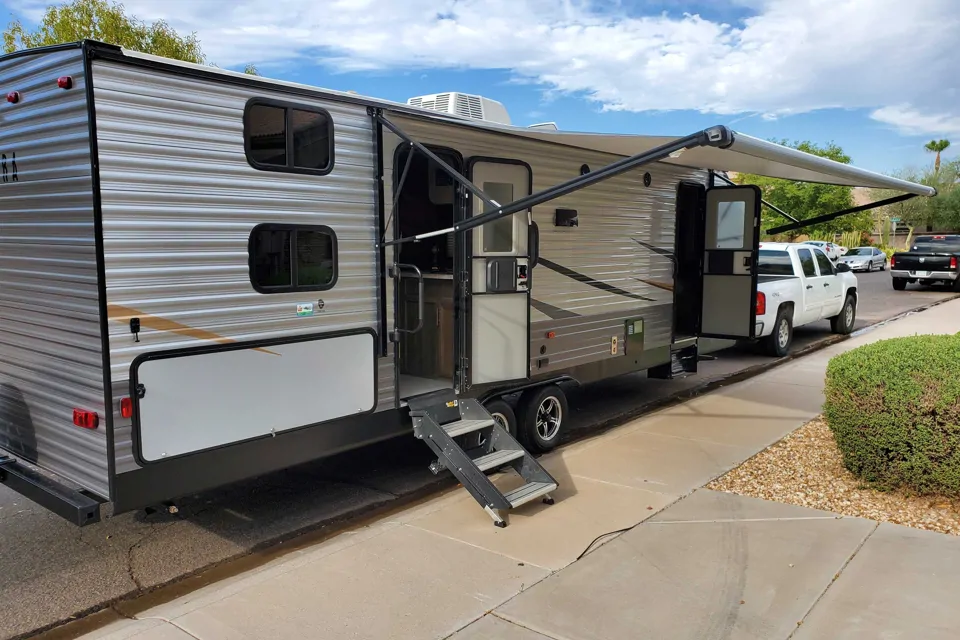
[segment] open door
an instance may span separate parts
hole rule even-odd
[[[467,386],[522,380],[529,378],[529,294],[530,265],[529,248],[530,218],[528,210],[486,224],[470,232],[468,241],[460,248],[466,252],[466,265],[469,270],[469,282],[460,284],[466,288],[462,299],[466,302],[460,323],[461,337],[460,379]],[[473,158],[468,165],[468,178],[493,200],[502,206],[532,194],[532,174],[529,166],[519,161]],[[467,216],[480,215],[491,208],[474,195],[467,209]]]
[[[747,339],[755,337],[757,279],[756,268],[759,248],[761,191],[755,185],[714,187],[707,190],[704,226],[704,253],[700,336],[727,339]]]

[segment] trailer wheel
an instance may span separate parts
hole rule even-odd
[[[892,278],[892,285],[894,290],[901,291],[905,290],[907,284],[907,280],[903,278]]]
[[[844,335],[850,334],[853,330],[855,323],[857,306],[856,299],[852,294],[847,294],[843,307],[838,315],[830,319],[833,333]]]
[[[525,393],[521,400],[521,411],[523,418],[519,425],[519,438],[527,449],[533,452],[546,452],[556,448],[560,441],[568,413],[568,405],[564,392],[556,385],[548,385]]]
[[[792,320],[789,307],[781,307],[778,312],[771,335],[763,338],[762,345],[765,352],[772,357],[783,357],[787,355],[792,341]]]
[[[484,407],[497,423],[508,432],[511,437],[517,438],[517,419],[514,411],[510,404],[500,398],[486,403]]]

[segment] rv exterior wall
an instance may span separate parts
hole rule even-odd
[[[103,367],[98,299],[96,241],[86,82],[82,51],[78,48],[9,57],[0,64],[0,85],[5,93],[16,91],[19,99],[14,103],[4,102],[0,108],[0,150],[2,157],[0,224],[0,449],[30,461],[101,496],[109,495],[108,450],[105,420]],[[74,408],[97,412],[101,421],[95,430],[73,425]],[[58,77],[71,76],[71,89],[57,88]]]
[[[627,319],[644,318],[644,351],[670,347],[672,339],[674,266],[670,255],[674,250],[677,185],[682,180],[708,184],[708,173],[703,171],[659,163],[608,180],[535,208],[532,215],[540,230],[540,263],[531,274],[531,375],[571,372],[577,367],[623,356]],[[472,156],[525,161],[532,167],[534,193],[581,174],[583,164],[596,169],[619,158],[611,155],[394,115],[390,117],[409,135],[422,143],[455,149],[468,161]],[[384,137],[384,152],[387,217],[390,213],[393,152],[401,140],[388,132]],[[578,210],[579,227],[556,227],[553,220],[556,209]],[[613,336],[618,338],[616,353],[611,350]],[[644,173],[650,173],[650,186],[645,186]],[[553,330],[555,338],[545,338]]]
[[[375,142],[372,122],[364,107],[303,97],[100,61],[94,67],[111,361],[114,398],[127,397],[133,359],[148,353],[246,341],[268,341],[334,332],[379,331],[376,237],[380,219],[375,204]],[[334,165],[326,176],[257,170],[247,160],[244,144],[244,108],[252,97],[325,110],[333,120]],[[329,290],[293,293],[260,293],[252,287],[247,247],[254,226],[265,223],[329,227],[336,235],[337,278]],[[318,398],[339,372],[368,358],[366,353],[354,363],[350,358],[327,359],[312,369],[272,368],[258,398],[284,429],[295,427],[279,417],[283,415],[306,415],[285,395],[268,392],[285,381],[301,390],[306,379],[316,386]],[[132,445],[131,421],[115,414],[117,473],[138,469]],[[394,408],[393,359],[379,359],[377,381],[371,374],[367,389],[355,390],[360,396],[378,386],[380,411]],[[225,405],[248,402],[258,388],[245,384],[231,392],[229,384],[207,402]],[[206,372],[227,379],[236,374],[227,358],[216,360],[221,369]],[[128,324],[132,317],[140,318],[142,330],[136,337]],[[299,394],[304,407],[315,407],[316,397]],[[201,415],[197,414],[196,428],[212,428]],[[216,444],[229,445],[229,436],[223,435]],[[237,431],[237,441],[251,434]],[[316,347],[304,341],[302,349]],[[270,424],[261,425],[269,436]]]

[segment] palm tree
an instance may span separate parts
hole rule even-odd
[[[935,163],[935,172],[939,172],[941,161],[941,152],[945,151],[950,145],[950,140],[942,139],[940,140],[933,140],[925,145],[925,149],[936,154]]]

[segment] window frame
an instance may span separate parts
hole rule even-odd
[[[254,226],[250,231],[247,244],[248,260],[248,278],[251,285],[258,293],[268,295],[272,294],[285,293],[326,291],[335,287],[339,279],[339,242],[336,232],[327,225],[303,225],[284,223],[261,223]],[[257,232],[290,231],[289,244],[291,259],[291,284],[287,285],[274,287],[270,286],[265,287],[257,283],[254,278],[254,238]],[[331,238],[332,246],[333,277],[329,283],[324,285],[297,285],[298,266],[297,255],[297,235],[298,231],[318,232],[326,234]]]
[[[797,250],[798,261],[800,262],[800,273],[807,278],[813,278],[818,277],[819,271],[817,264],[817,261],[813,253],[813,248],[801,248]],[[807,251],[810,255],[810,259],[814,267],[813,275],[807,274],[805,268],[804,270],[803,256],[801,255],[803,251]]]
[[[333,171],[335,164],[335,141],[334,136],[335,130],[333,118],[329,111],[320,107],[259,97],[255,97],[248,100],[245,105],[243,115],[243,138],[245,158],[250,166],[256,170],[283,173],[322,176],[327,175]],[[249,115],[252,108],[257,106],[263,106],[284,109],[284,114],[286,165],[272,165],[260,163],[252,157]],[[294,166],[295,158],[293,143],[293,130],[291,124],[292,114],[294,110],[322,115],[326,118],[329,144],[329,158],[327,167],[323,169],[315,169],[298,167]]]

